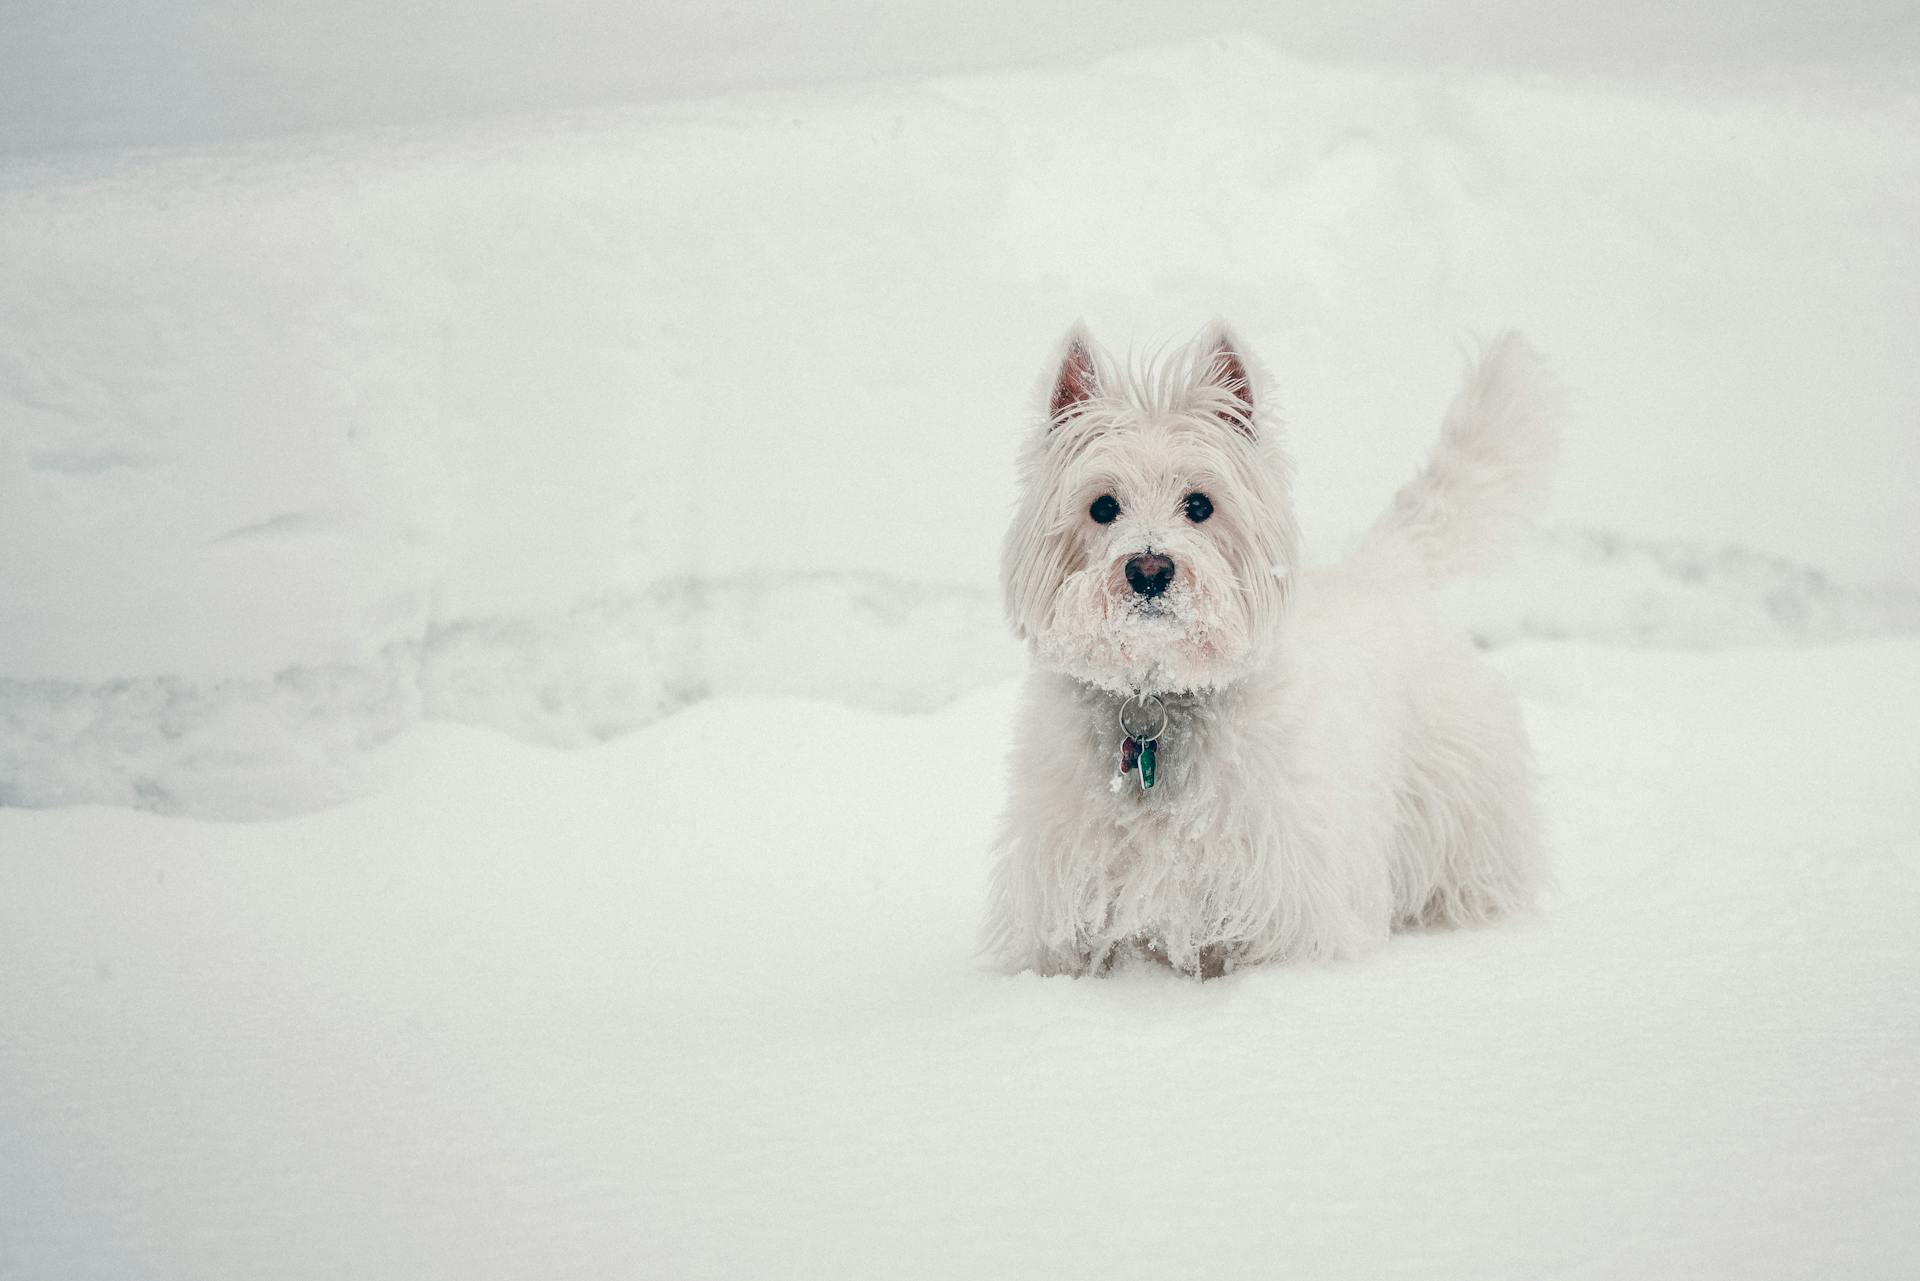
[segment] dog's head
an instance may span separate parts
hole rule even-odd
[[[1043,383],[1042,419],[1024,450],[1021,501],[1004,548],[1003,577],[1009,619],[1047,666],[1116,692],[1200,691],[1228,684],[1247,672],[1284,613],[1297,540],[1284,459],[1260,412],[1257,378],[1232,336],[1216,324],[1185,349],[1145,366],[1120,369],[1076,325]]]

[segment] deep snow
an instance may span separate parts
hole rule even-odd
[[[799,700],[718,699],[600,748],[561,753],[474,728],[419,726],[390,748],[391,790],[298,819],[233,826],[101,808],[0,812],[0,1137],[0,1273],[9,1277],[1110,1277],[1114,1276],[1903,1277],[1920,1268],[1916,909],[1920,903],[1920,641],[1888,641],[1788,651],[1666,655],[1563,644],[1505,650],[1539,748],[1561,889],[1537,918],[1480,932],[1402,936],[1360,963],[1255,970],[1203,985],[1144,969],[1093,982],[983,972],[971,953],[1013,690],[998,684],[933,715],[900,717]]]

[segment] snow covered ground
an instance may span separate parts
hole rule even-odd
[[[1537,918],[1484,932],[1403,936],[1359,963],[1249,971],[1204,985],[1143,969],[1098,982],[989,974],[971,953],[1014,688],[997,684],[932,715],[897,716],[798,699],[717,699],[609,744],[569,753],[462,726],[421,727],[389,750],[395,785],[380,795],[285,821],[228,825],[101,808],[0,812],[0,1137],[0,1275],[25,1278],[456,1277],[1911,1277],[1920,1266],[1920,1010],[1920,735],[1920,640],[1728,654],[1658,654],[1564,643],[1504,650],[1540,750],[1561,889]]]

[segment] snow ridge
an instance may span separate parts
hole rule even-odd
[[[290,667],[269,677],[196,682],[177,676],[85,681],[0,678],[0,805],[39,807],[98,802],[159,812],[242,819],[298,812],[364,792],[379,781],[368,754],[421,719],[481,724],[550,746],[579,747],[617,737],[715,696],[796,696],[891,712],[925,712],[1024,670],[1023,655],[1002,624],[998,596],[985,589],[866,573],[822,572],[673,578],[642,589],[601,594],[560,611],[470,616],[433,624],[419,639],[391,643],[364,660]],[[1536,638],[1680,649],[1791,645],[1920,633],[1920,591],[1848,587],[1807,566],[1743,549],[1643,540],[1597,531],[1560,531],[1521,546],[1500,575],[1458,583],[1454,599],[1480,643],[1494,648]]]

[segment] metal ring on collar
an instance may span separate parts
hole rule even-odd
[[[1119,708],[1118,721],[1123,735],[1144,742],[1155,741],[1166,730],[1169,720],[1169,713],[1163,700],[1157,695],[1136,693],[1128,698]],[[1150,733],[1137,730],[1129,722],[1129,711],[1137,705],[1143,713],[1158,715],[1158,722]]]

